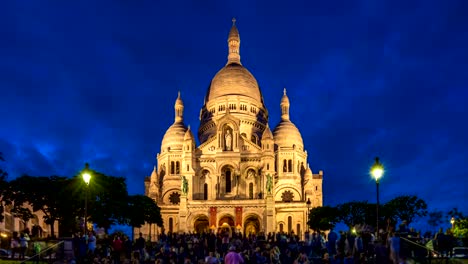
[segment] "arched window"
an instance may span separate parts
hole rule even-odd
[[[278,231],[283,232],[284,226],[283,228],[283,224],[280,224],[279,227],[280,230]]]
[[[292,172],[292,160],[290,160],[292,159],[288,160],[288,172]]]
[[[287,172],[287,161],[285,158],[283,161],[283,172]]]
[[[177,160],[176,165],[175,174],[180,174],[180,162],[178,161]]]
[[[253,199],[253,195],[254,197],[253,192],[253,183],[249,183],[249,198],[252,199]]]
[[[292,230],[292,218],[290,215],[288,218],[288,233],[290,234]]]
[[[170,174],[174,174],[175,172],[175,162],[173,161],[171,161]]]
[[[187,166],[187,171],[189,171],[189,167],[190,168],[188,164]]]
[[[257,139],[255,135],[252,135],[251,137],[251,141],[255,144],[257,144]]]
[[[269,170],[269,163],[267,163],[267,170]]]
[[[225,182],[226,189],[226,193],[230,193],[231,191],[231,171],[229,170],[227,170],[225,176],[226,181]]]
[[[206,182],[204,185],[204,194],[203,199],[206,200],[207,200],[208,196],[208,185]]]
[[[173,218],[169,218],[169,233],[173,233]]]

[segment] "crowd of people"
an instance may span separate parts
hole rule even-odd
[[[381,233],[377,239],[373,233],[364,231],[344,232],[311,233],[307,233],[302,241],[294,232],[289,234],[283,233],[257,234],[246,235],[224,232],[201,234],[161,234],[157,242],[149,242],[144,239],[141,232],[133,242],[123,234],[118,234],[97,242],[95,235],[91,233],[87,236],[75,236],[73,244],[77,263],[167,263],[174,264],[205,263],[209,264],[222,263],[231,264],[235,263],[286,264],[318,263],[329,264],[362,264],[369,263],[396,264],[404,262],[407,257],[415,258],[419,256],[426,257],[429,253],[434,252],[425,247],[428,241],[433,241],[434,250],[440,250],[447,255],[452,244],[448,243],[451,234],[439,232],[435,237],[422,237],[413,230],[407,230],[402,227],[398,230],[391,229],[387,232]],[[411,246],[402,240],[420,244],[420,246]]]
[[[445,256],[449,256],[456,242],[449,230],[445,233],[441,230],[434,235],[427,234],[423,236],[403,224],[397,230],[390,227],[376,238],[372,232],[361,230],[346,232],[336,232],[332,230],[325,233],[306,233],[303,239],[292,232],[288,234],[284,233],[254,234],[246,235],[224,231],[196,234],[192,233],[184,234],[172,233],[159,235],[157,241],[147,241],[140,232],[134,241],[122,233],[117,233],[110,236],[98,236],[93,232],[89,232],[86,236],[79,233],[75,234],[72,239],[73,251],[72,257],[68,259],[69,263],[103,263],[108,264],[141,263],[162,263],[177,264],[202,263],[213,264],[220,263],[233,264],[237,263],[282,264],[322,263],[327,264],[363,264],[367,263],[396,264],[404,262],[407,257],[416,258],[424,258],[435,253]],[[38,243],[31,241],[27,233],[13,234],[11,241],[11,252],[12,258],[24,259],[28,248],[34,248],[34,254],[41,251]]]

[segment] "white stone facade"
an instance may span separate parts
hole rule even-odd
[[[229,55],[227,64],[213,78],[200,113],[200,123],[198,134],[200,145],[196,146],[195,140],[190,128],[185,126],[183,119],[183,104],[180,93],[175,103],[175,121],[168,129],[162,141],[161,151],[157,156],[157,165],[145,182],[145,194],[156,201],[160,207],[166,232],[207,232],[213,230],[225,229],[230,232],[240,231],[244,233],[273,232],[291,232],[303,234],[305,230],[307,203],[310,199],[310,208],[322,205],[323,198],[322,187],[323,172],[313,174],[307,163],[307,155],[300,132],[290,120],[289,111],[290,103],[285,90],[280,105],[282,113],[281,120],[272,133],[268,124],[268,112],[264,104],[262,94],[255,78],[240,62],[240,35],[234,23],[228,38]],[[153,226],[151,232],[147,226],[137,230],[147,235],[156,235],[162,231]]]

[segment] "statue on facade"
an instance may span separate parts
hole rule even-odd
[[[269,174],[267,174],[267,179],[266,186],[267,194],[272,194],[273,184],[272,176]]]
[[[225,135],[225,144],[226,150],[232,150],[232,137],[231,133],[229,129],[227,129]]]
[[[188,181],[185,176],[182,176],[182,193],[185,195],[187,195],[188,191]]]

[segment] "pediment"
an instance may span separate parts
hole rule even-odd
[[[257,145],[252,142],[245,137],[243,136],[241,136],[241,144],[242,142],[240,149],[241,152],[258,153],[259,153],[262,151],[260,146]]]

